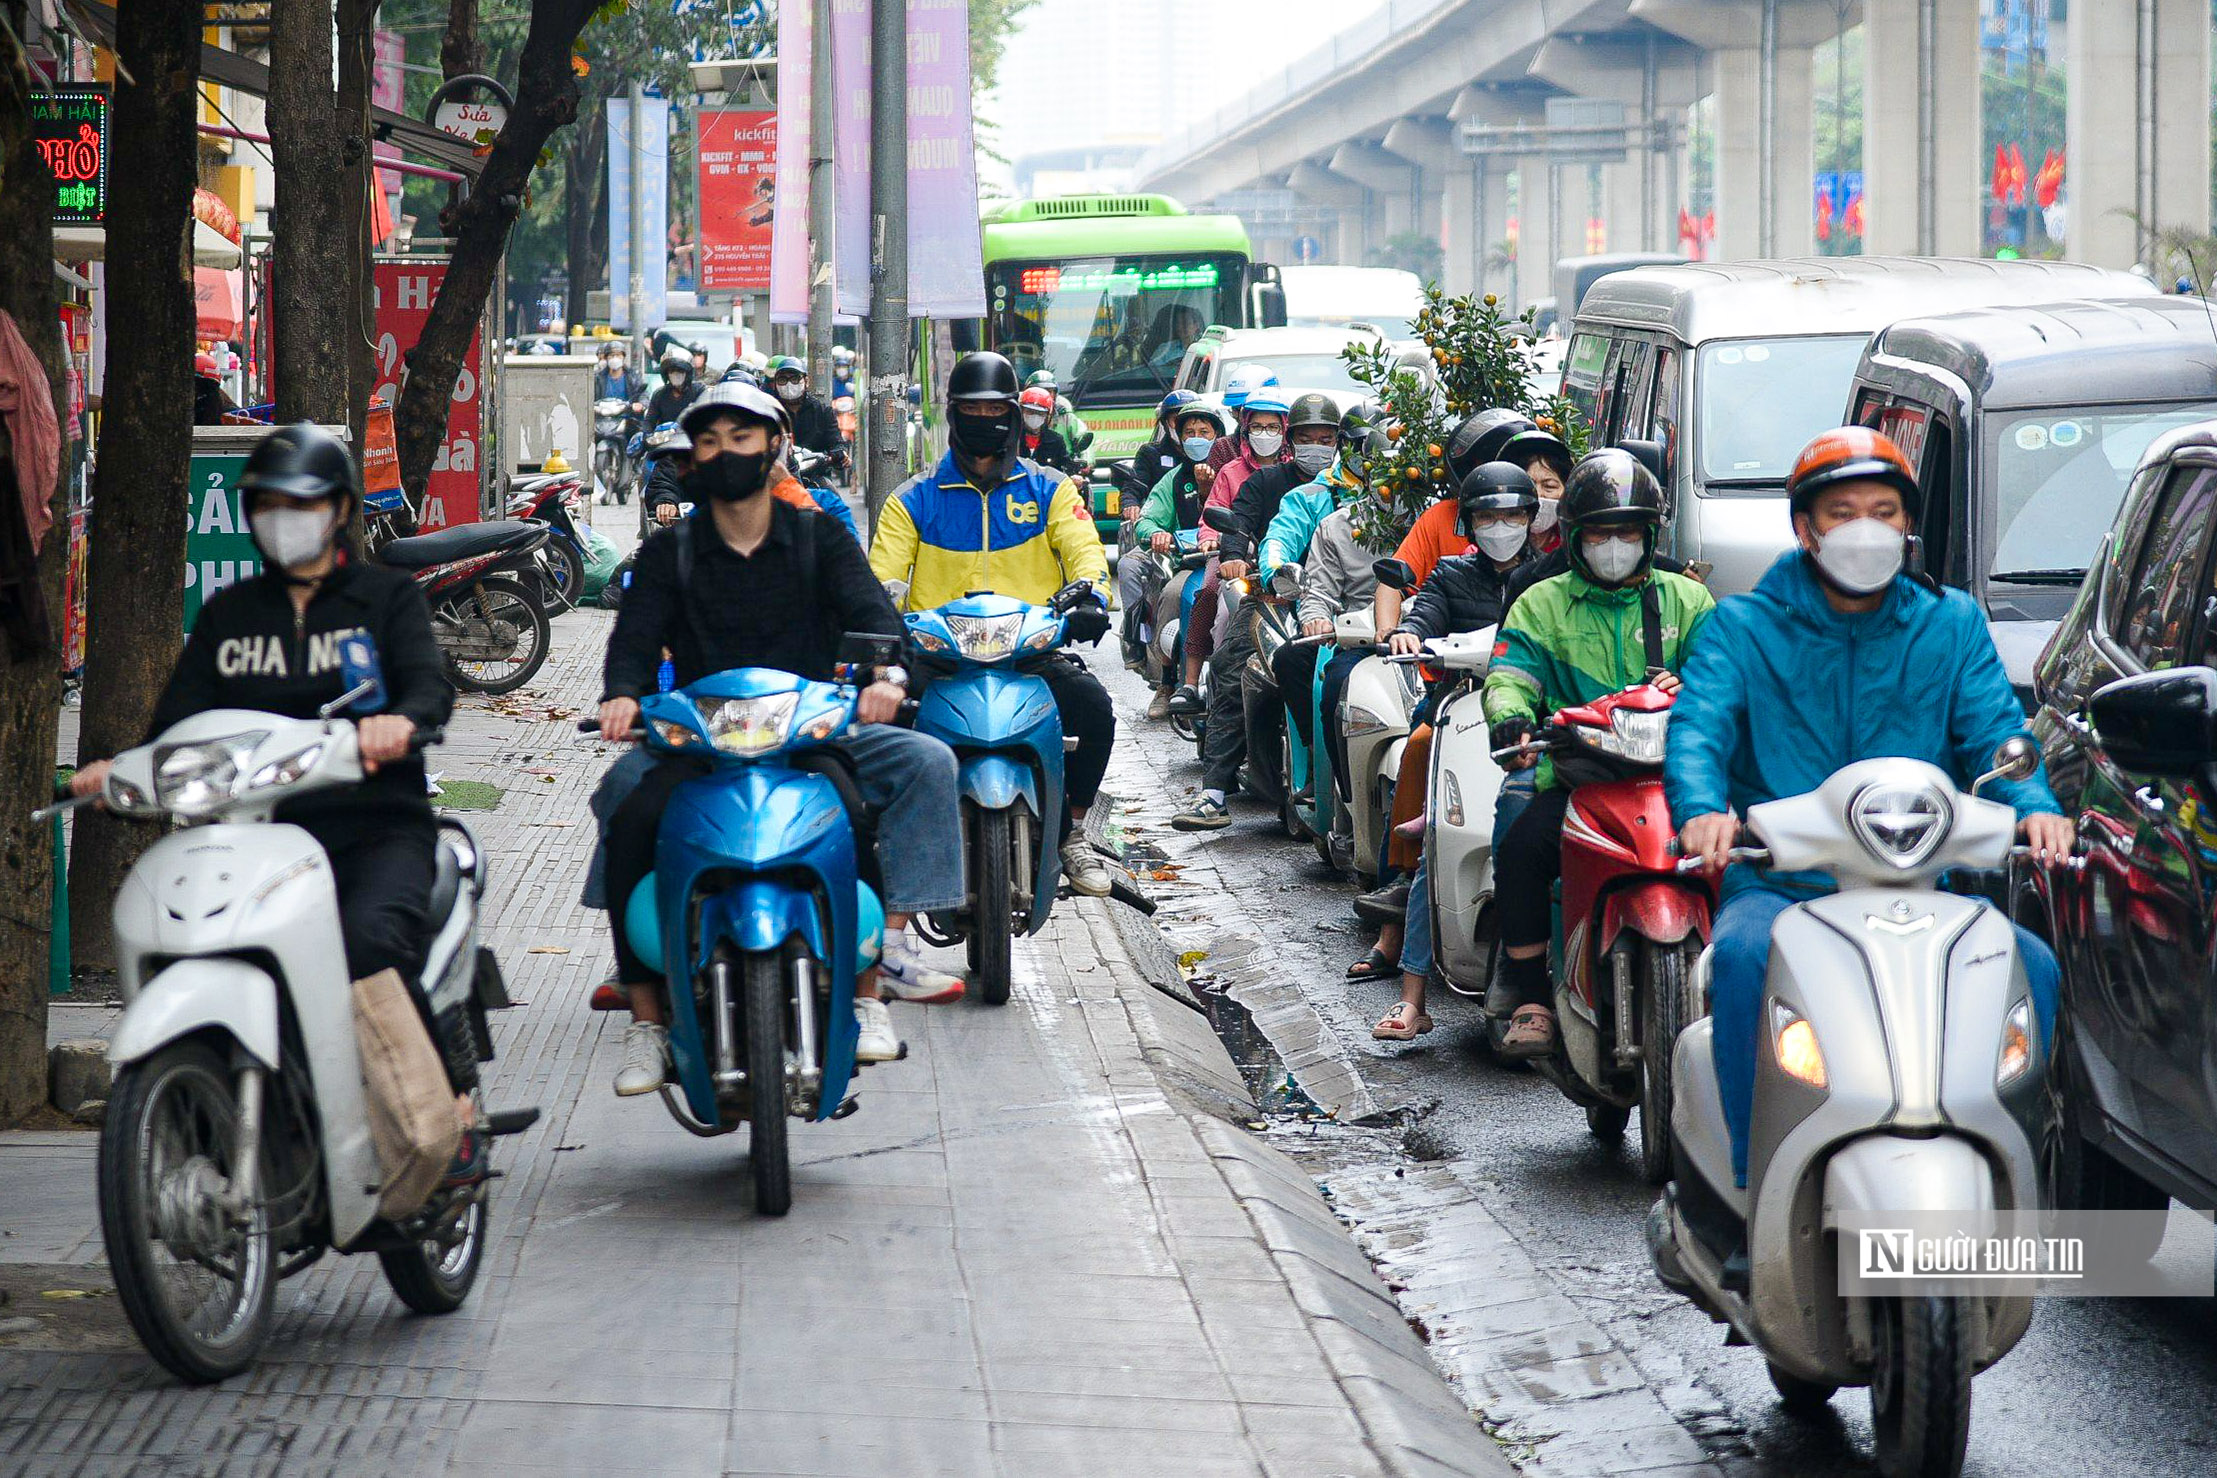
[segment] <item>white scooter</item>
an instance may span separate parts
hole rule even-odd
[[[1996,1213],[2041,1209],[2035,1138],[2048,1063],[2011,921],[1984,901],[1937,891],[1948,868],[1997,869],[2009,858],[2016,821],[2012,808],[1976,796],[1985,783],[2033,774],[2038,747],[2019,736],[1996,753],[1993,770],[1966,796],[1937,767],[1904,758],[1860,761],[1838,770],[1816,791],[1751,807],[1746,828],[1763,847],[1734,849],[1733,858],[1784,871],[1827,871],[1842,891],[1789,907],[1775,923],[1760,1014],[1746,1189],[1736,1188],[1707,1015],[1708,952],[1695,971],[1693,1021],[1677,1039],[1672,1134],[1677,1175],[1648,1217],[1648,1241],[1658,1276],[1762,1353],[1788,1409],[1816,1409],[1842,1385],[1870,1386],[1879,1465],[1887,1475],[1958,1473],[1968,1437],[1972,1376],[2009,1352],[2030,1322],[2033,1298],[1999,1284],[1983,1296],[1844,1297],[1839,1263],[1858,1254],[1842,1219],[1929,1212],[1983,1224]]]
[[[1339,713],[1351,789],[1348,808],[1353,870],[1365,879],[1376,877],[1386,845],[1396,786],[1415,710],[1423,695],[1422,679],[1414,665],[1389,662],[1374,639],[1371,655],[1358,662],[1348,676]],[[1342,615],[1338,621],[1376,633],[1370,611]]]
[[[1451,685],[1442,695],[1435,711],[1425,852],[1429,882],[1434,961],[1443,981],[1458,994],[1481,999],[1487,991],[1493,950],[1488,943],[1494,887],[1493,830],[1504,773],[1492,756],[1481,690],[1496,639],[1497,627],[1491,626],[1425,641],[1421,662],[1450,674]]]
[[[488,1182],[441,1190],[397,1225],[378,1216],[381,1177],[370,1139],[350,988],[330,865],[307,831],[270,820],[277,803],[363,779],[354,723],[329,717],[308,721],[248,710],[213,710],[184,719],[147,745],[116,755],[100,797],[118,815],[186,823],[147,850],[125,879],[113,908],[123,1010],[109,1049],[114,1075],[99,1151],[98,1191],[105,1248],[123,1309],[150,1355],[188,1383],[216,1382],[249,1366],[271,1330],[276,1282],[316,1261],[325,1250],[377,1253],[393,1292],[418,1313],[452,1313],[467,1298],[485,1252]],[[508,1003],[492,952],[476,944],[478,902],[486,883],[482,857],[466,827],[441,821],[430,915],[435,932],[423,974],[435,1014],[475,1051],[466,1064],[448,1047],[449,1073],[467,1087],[492,1052],[483,1012]],[[528,1110],[479,1118],[493,1134],[520,1132],[537,1117]],[[333,714],[373,689],[368,682],[324,710]]]

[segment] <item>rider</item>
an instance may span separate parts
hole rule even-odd
[[[1458,498],[1443,495],[1419,516],[1394,551],[1394,556],[1410,567],[1415,583],[1406,591],[1380,586],[1374,603],[1378,631],[1389,632],[1399,624],[1403,603],[1412,597],[1440,560],[1466,552],[1468,543],[1461,533],[1461,513]],[[1467,416],[1449,435],[1446,451],[1451,490],[1459,489],[1462,479],[1479,466],[1497,460],[1511,439],[1539,428],[1525,413],[1509,408],[1491,408]]]
[[[748,408],[759,404],[762,392],[748,382],[725,380],[707,389],[680,417],[680,428],[696,446],[692,455],[674,451],[655,459],[643,497],[650,519],[659,525],[675,522],[681,514],[681,504],[690,499],[690,477],[702,456],[699,440],[686,428],[701,423],[695,418],[717,407]],[[781,444],[780,454],[769,473],[771,497],[799,508],[813,508],[833,516],[859,543],[861,537],[848,504],[835,490],[802,483],[786,467],[787,448]],[[713,456],[722,450],[720,443],[705,454]]]
[[[642,543],[606,655],[599,719],[603,739],[623,740],[639,722],[639,698],[656,691],[659,666],[667,650],[678,687],[735,667],[765,667],[828,682],[846,632],[902,636],[903,626],[855,543],[833,532],[821,514],[769,495],[789,429],[783,405],[760,389],[728,384],[687,412],[682,426],[696,448],[686,484],[696,511],[683,525],[653,533]],[[853,760],[861,794],[880,812],[880,864],[888,920],[879,968],[856,984],[859,1061],[892,1061],[901,1051],[880,993],[883,984],[905,999],[928,1002],[958,998],[962,980],[928,965],[905,930],[912,913],[959,907],[963,892],[955,761],[943,743],[893,724],[906,695],[905,674],[895,667],[878,672],[856,701],[857,726],[836,742]],[[698,760],[638,750],[618,763],[604,786],[622,791],[606,829],[606,894],[620,982],[628,991],[633,1016],[615,1089],[620,1097],[654,1092],[667,1080],[668,1040],[661,980],[633,951],[622,924],[631,892],[653,868],[660,820],[674,789],[702,772]]]
[[[1213,541],[1213,534],[1200,526],[1199,515],[1204,498],[1194,475],[1223,428],[1216,412],[1193,396],[1176,414],[1172,431],[1180,439],[1181,461],[1157,480],[1134,524],[1132,549],[1119,560],[1117,572],[1119,606],[1126,612],[1125,639],[1127,663],[1137,663],[1140,625],[1147,618],[1146,579],[1150,558],[1176,550],[1178,534],[1198,530],[1204,545]],[[1173,687],[1167,677],[1150,700],[1147,717],[1158,722],[1168,717]],[[1189,623],[1201,580],[1187,580],[1181,599],[1181,629]]]
[[[2002,742],[2025,731],[2024,717],[1977,603],[1960,591],[1935,588],[1904,570],[1904,555],[1922,500],[1909,463],[1890,439],[1853,425],[1819,435],[1800,455],[1786,485],[1798,547],[1780,556],[1751,593],[1730,597],[1718,607],[1685,667],[1686,688],[1670,717],[1663,779],[1682,849],[1723,872],[1710,987],[1714,1058],[1739,1182],[1744,1186],[1758,1021],[1772,926],[1783,908],[1836,887],[1823,873],[1783,874],[1726,864],[1747,807],[1816,789],[1837,768],[1863,758],[1902,757],[1929,761],[1967,790]],[[1994,796],[2016,807],[2021,833],[2040,861],[2068,856],[2075,838],[2042,774],[1992,785]],[[2052,1030],[2060,970],[2050,947],[2019,925],[2018,943],[2044,1036]]]
[[[1212,449],[1209,464],[1214,470],[1204,477],[1207,507],[1231,508],[1241,483],[1262,467],[1289,460],[1286,442],[1286,418],[1290,407],[1274,387],[1255,390],[1245,395],[1236,411],[1236,429]],[[1185,648],[1185,681],[1172,698],[1172,712],[1197,715],[1202,709],[1199,686],[1202,663],[1212,654],[1219,604],[1220,568],[1211,567],[1196,601],[1192,635]],[[1225,458],[1227,442],[1238,449]]]
[[[1122,505],[1132,511],[1146,500],[1164,476],[1190,463],[1183,455],[1176,421],[1179,410],[1201,399],[1195,391],[1181,389],[1169,392],[1158,405],[1154,436],[1134,453],[1125,482],[1127,492]],[[1221,432],[1221,427],[1211,434],[1212,442]],[[1126,517],[1137,517],[1136,513],[1128,512]]]
[[[1027,390],[1042,389],[1053,397],[1053,416],[1050,424],[1074,457],[1081,459],[1092,440],[1087,423],[1078,416],[1070,400],[1059,392],[1057,377],[1050,369],[1039,369],[1024,379],[1023,388]]]
[[[831,393],[834,400],[854,395],[855,352],[843,345],[834,347],[831,352]]]
[[[1224,564],[1241,566],[1225,572],[1228,578],[1242,573],[1259,540],[1274,521],[1284,499],[1324,477],[1334,464],[1340,433],[1341,411],[1328,395],[1310,391],[1294,398],[1287,417],[1288,461],[1246,478],[1232,496],[1231,509],[1236,529],[1224,539]],[[1265,574],[1273,562],[1265,561]]]
[[[660,361],[661,386],[653,392],[645,407],[645,424],[649,430],[677,421],[682,413],[702,392],[695,373],[692,359],[684,350],[673,345],[663,355]]]
[[[225,587],[205,603],[151,717],[148,741],[191,715],[215,709],[248,709],[307,719],[357,685],[365,674],[347,664],[336,639],[360,634],[369,638],[380,691],[356,702],[357,736],[365,778],[361,785],[282,802],[273,818],[306,829],[329,859],[349,977],[362,989],[405,987],[428,1028],[433,1020],[420,978],[429,944],[437,830],[414,737],[445,724],[454,702],[424,596],[405,572],[345,558],[339,539],[362,500],[360,474],[343,441],[306,421],[267,434],[248,457],[240,480],[251,538],[265,561],[263,572]],[[438,1134],[445,1147],[419,1146],[434,1165],[458,1153],[450,1180],[473,1178],[482,1155],[466,1095],[458,1100],[458,1119]],[[100,792],[111,766],[104,757],[81,767],[70,782],[77,796]]]
[[[627,353],[620,342],[612,340],[600,347],[594,384],[595,399],[617,398],[636,405],[645,391],[638,376],[629,369]]]
[[[956,361],[947,384],[949,450],[935,467],[906,481],[884,505],[870,551],[871,566],[881,581],[905,583],[905,610],[934,609],[971,592],[988,591],[1043,605],[1067,583],[1086,580],[1099,590],[1108,568],[1086,501],[1072,478],[1025,461],[1017,454],[1019,385],[1011,362],[995,352],[975,352]],[[1065,734],[1078,740],[1063,776],[1069,807],[1060,852],[1064,874],[1077,892],[1105,897],[1112,887],[1107,866],[1082,833],[1082,820],[1097,796],[1115,738],[1114,711],[1107,691],[1072,652],[1040,670],[1057,704]]]
[[[793,356],[776,356],[767,363],[769,388],[785,406],[793,427],[792,444],[831,456],[834,467],[845,463],[846,449],[836,414],[826,402],[809,392],[807,363]]]
[[[1055,395],[1050,389],[1034,387],[1023,390],[1019,400],[1023,428],[1020,455],[1044,467],[1071,474],[1078,472],[1078,465],[1063,437],[1049,425],[1054,417]]]
[[[1497,647],[1484,687],[1484,707],[1494,749],[1525,745],[1547,714],[1646,682],[1676,693],[1686,653],[1715,606],[1698,581],[1653,567],[1662,517],[1663,493],[1653,473],[1622,448],[1592,452],[1575,467],[1562,504],[1569,569],[1526,590],[1502,619]],[[1502,1042],[1505,1056],[1530,1058],[1550,1054],[1558,1041],[1545,953],[1551,930],[1550,888],[1560,873],[1560,837],[1570,795],[1547,760],[1530,750],[1508,761],[1508,769],[1539,763],[1535,798],[1508,829],[1496,854],[1496,907],[1504,953],[1504,982],[1516,1004]]]

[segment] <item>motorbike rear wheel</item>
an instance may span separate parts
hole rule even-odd
[[[150,1355],[187,1384],[211,1384],[249,1367],[269,1335],[279,1271],[273,1237],[263,1207],[252,1207],[243,1226],[234,1223],[214,1200],[233,1175],[238,1125],[233,1080],[220,1055],[204,1041],[185,1038],[116,1073],[100,1140],[96,1176],[104,1246],[124,1313]]]
[[[1637,977],[1641,982],[1641,1171],[1648,1184],[1661,1186],[1672,1177],[1671,1121],[1674,1095],[1674,1046],[1687,1021],[1686,996],[1692,972],[1694,944],[1686,942],[1666,946],[1643,940]]]
[[[1974,1353],[1970,1337],[1976,1324],[1966,1299],[1926,1296],[1875,1300],[1872,1308],[1875,1343],[1871,1399],[1877,1463],[1885,1478],[1957,1478],[1964,1460],[1970,1423]]]
[[[489,659],[447,657],[445,663],[450,681],[458,690],[498,695],[516,691],[531,680],[547,659],[551,628],[544,606],[523,583],[509,576],[493,575],[474,581],[468,588],[443,598],[434,611],[434,635],[457,632],[470,622],[491,630],[498,623],[513,628],[513,638],[506,657]],[[459,637],[442,638],[443,650]]]
[[[975,904],[968,936],[969,961],[983,1001],[989,1005],[1004,1005],[1009,998],[1012,972],[1013,845],[1011,812],[1004,810],[974,809],[972,861],[974,865]]]
[[[786,1118],[785,1039],[788,1011],[786,968],[779,953],[747,953],[741,969],[749,1114],[749,1162],[758,1213],[769,1216],[783,1216],[789,1211],[792,1200]]]
[[[580,601],[583,584],[582,560],[576,548],[566,538],[556,535],[542,547],[546,581],[551,597],[563,612],[576,608]]]
[[[415,1313],[436,1316],[456,1312],[468,1298],[482,1262],[488,1206],[482,1187],[477,1194],[467,1206],[451,1241],[431,1237],[401,1249],[379,1250],[378,1258],[387,1281],[396,1296]]]

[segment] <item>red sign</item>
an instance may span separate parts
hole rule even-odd
[[[770,277],[771,239],[775,199],[776,114],[770,111],[704,110],[697,115],[698,194],[702,251],[701,284],[710,291],[768,291]]]
[[[480,520],[480,457],[483,422],[482,333],[474,334],[452,393],[446,436],[429,476],[419,526],[423,532]],[[377,261],[374,276],[376,342],[372,401],[396,406],[406,370],[404,355],[417,343],[447,268],[444,260]]]

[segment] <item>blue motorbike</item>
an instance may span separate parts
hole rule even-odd
[[[1059,886],[1065,736],[1052,693],[1038,671],[1069,639],[1073,616],[1092,623],[1096,639],[1108,622],[1089,583],[1077,581],[1043,607],[995,594],[976,594],[905,617],[918,667],[930,679],[919,702],[915,728],[944,741],[956,753],[969,895],[961,911],[932,916],[926,936],[940,943],[967,941],[969,967],[987,1004],[1004,1004],[1010,992],[1012,937],[1043,928]]]
[[[875,963],[884,923],[881,902],[863,875],[870,847],[856,835],[868,818],[846,755],[831,745],[853,722],[858,689],[848,683],[819,683],[771,669],[741,667],[642,700],[639,738],[661,754],[706,760],[707,771],[675,789],[661,823],[654,871],[634,889],[623,922],[631,945],[668,982],[670,1046],[678,1092],[663,1088],[663,1102],[682,1126],[704,1138],[750,1125],[750,1163],[757,1210],[782,1216],[792,1203],[785,1120],[841,1118],[856,1106],[845,1090],[856,1069],[855,976]]]

